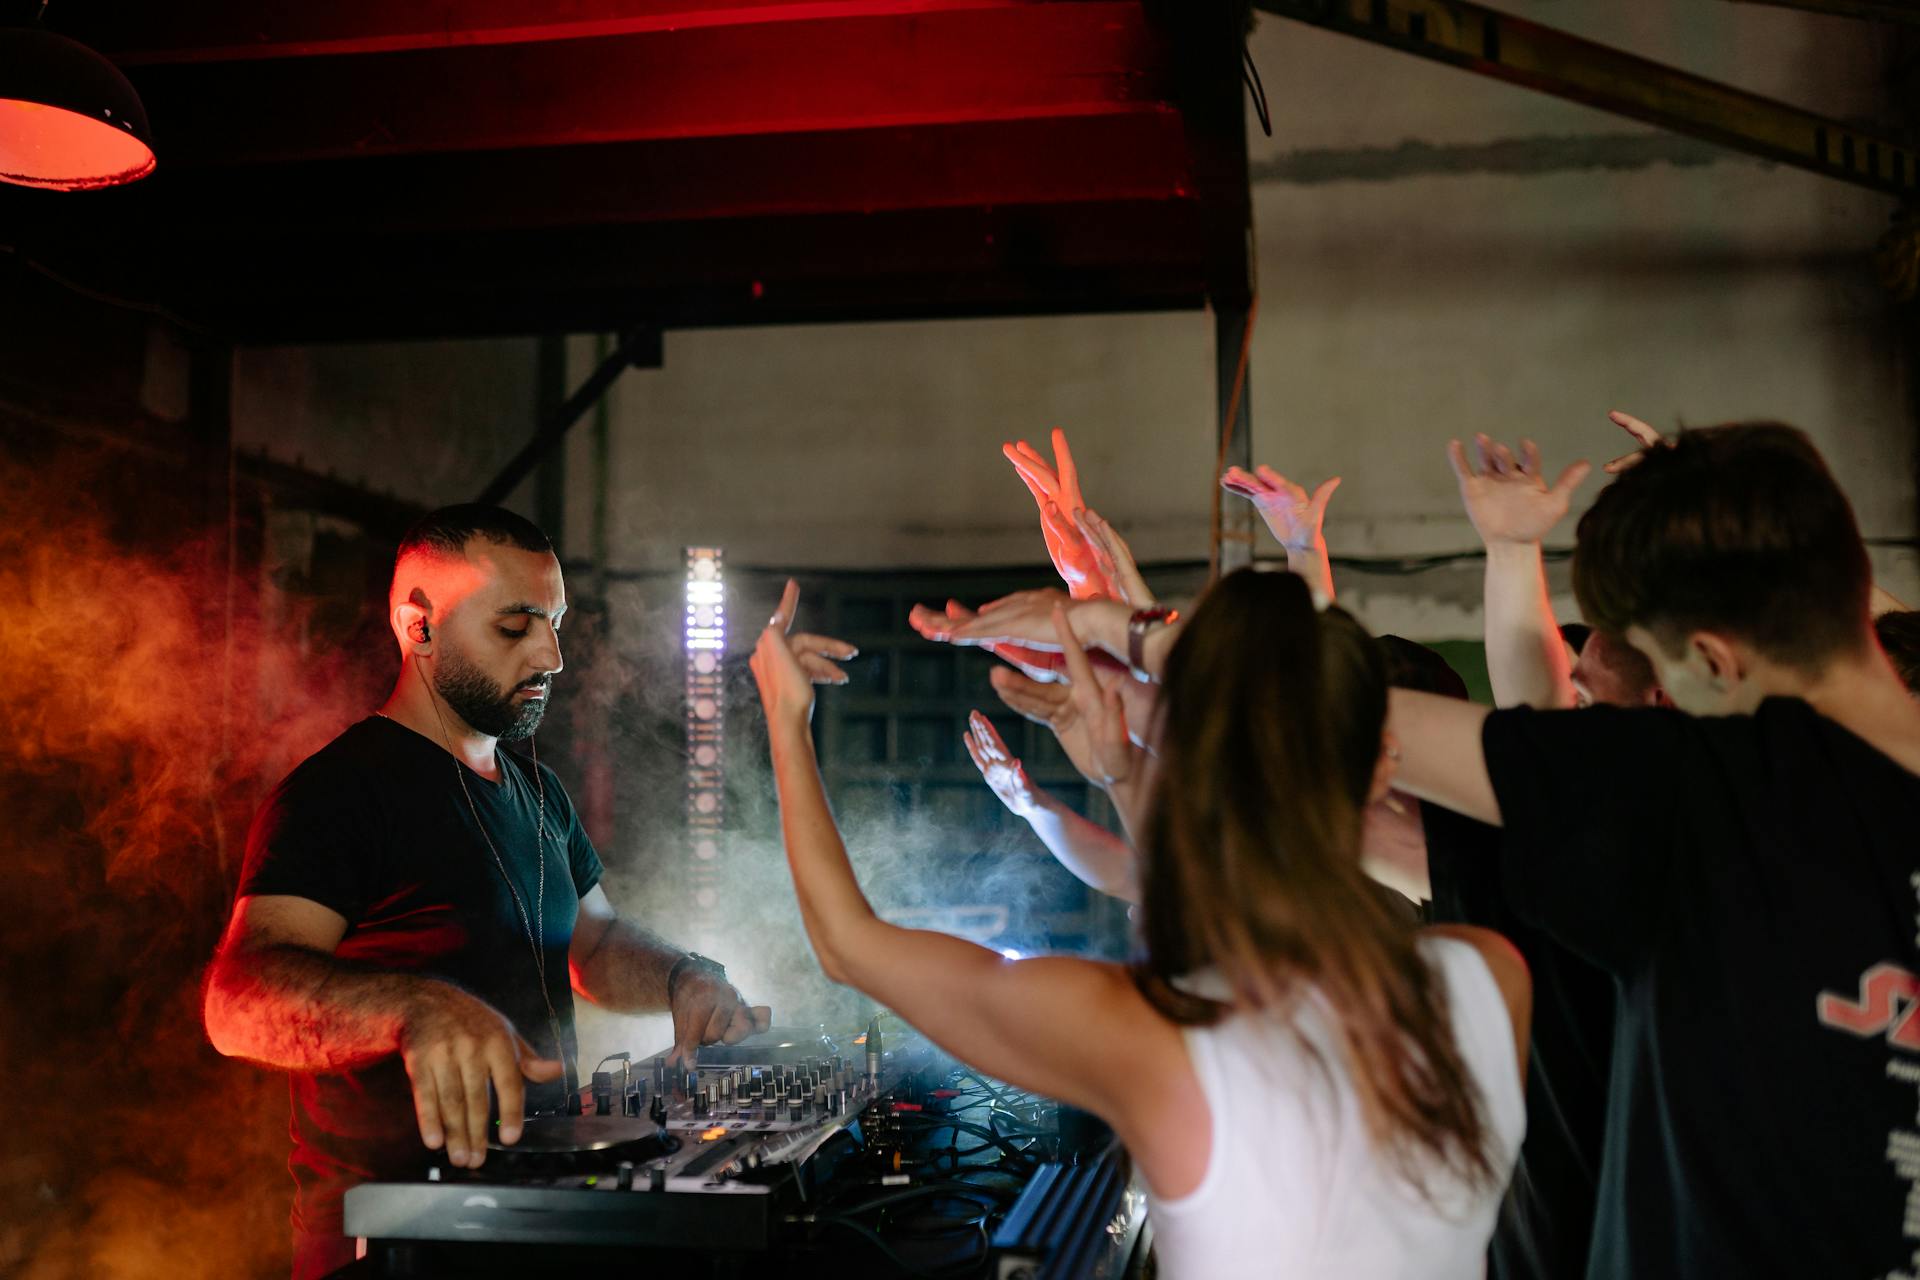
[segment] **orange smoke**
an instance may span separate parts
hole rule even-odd
[[[194,524],[191,486],[71,457],[33,466],[0,460],[0,667],[8,684],[0,749],[0,810],[6,825],[0,878],[0,1073],[7,1095],[0,1155],[0,1272],[30,1278],[284,1276],[287,1266],[286,1090],[282,1075],[220,1058],[205,1042],[198,1013],[198,981],[227,916],[250,813],[267,786],[375,702],[384,668],[340,653],[313,653],[298,613],[262,625],[260,600],[279,601],[263,570],[229,573],[227,529]]]

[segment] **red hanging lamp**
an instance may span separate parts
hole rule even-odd
[[[105,58],[82,44],[37,27],[0,28],[0,182],[50,189],[81,190],[126,184],[152,173],[156,164],[146,112],[131,82]]]

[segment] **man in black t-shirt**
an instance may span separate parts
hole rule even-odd
[[[1670,710],[1494,711],[1416,693],[1395,692],[1391,727],[1402,748],[1402,786],[1506,831],[1501,867],[1508,898],[1524,918],[1614,977],[1619,999],[1590,1277],[1912,1275],[1920,1261],[1920,1134],[1914,1121],[1920,1064],[1920,716],[1874,639],[1868,615],[1869,566],[1848,504],[1803,434],[1759,423],[1692,432],[1652,449],[1601,496],[1580,524],[1574,583],[1588,620],[1647,655],[1668,697],[1701,720]]]
[[[292,771],[264,804],[251,831],[238,899],[206,984],[206,1028],[219,1051],[287,1069],[292,1073],[295,1277],[320,1277],[353,1260],[353,1244],[342,1235],[342,1196],[357,1181],[421,1176],[438,1148],[454,1167],[476,1168],[486,1159],[492,1105],[497,1105],[499,1142],[517,1141],[526,1111],[558,1108],[577,1079],[572,992],[618,1012],[671,1011],[677,1053],[767,1028],[770,1010],[747,1005],[716,963],[672,945],[617,914],[600,884],[601,863],[556,775],[497,746],[531,738],[561,665],[558,631],[567,608],[560,566],[546,537],[528,521],[498,508],[470,505],[430,513],[402,539],[388,605],[403,662],[388,702]],[[797,635],[791,643],[818,679],[842,678],[827,656],[848,656],[844,646]]]

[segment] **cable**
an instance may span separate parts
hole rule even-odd
[[[207,326],[189,320],[159,303],[125,298],[94,289],[68,277],[43,263],[15,244],[0,244],[0,253],[10,253],[24,267],[77,295],[102,304],[158,317],[186,332],[203,335],[211,332]]]
[[[1261,77],[1250,50],[1243,46],[1243,81],[1250,92],[1263,133],[1267,138],[1273,135],[1270,111]]]
[[[1258,118],[1265,136],[1272,137],[1271,117],[1263,84],[1246,41],[1252,27],[1251,4],[1235,3],[1228,11],[1228,21],[1233,27],[1232,37],[1239,43],[1242,56],[1242,81],[1251,95]]]
[[[787,1221],[844,1227],[862,1235],[899,1268],[917,1276],[948,1276],[970,1271],[984,1262],[992,1247],[985,1224],[999,1206],[989,1207],[976,1217],[944,1220],[935,1230],[914,1230],[902,1227],[889,1228],[912,1238],[928,1239],[952,1234],[961,1229],[977,1231],[981,1242],[980,1254],[935,1271],[913,1264],[890,1245],[879,1230],[860,1221],[852,1215],[932,1196],[994,1195],[989,1189],[962,1184],[949,1184],[941,1186],[927,1186],[894,1193],[859,1206],[829,1214],[793,1216]]]
[[[930,1277],[940,1274],[914,1265],[893,1249],[876,1231],[862,1223],[848,1218],[823,1216],[810,1218],[811,1223],[827,1226],[837,1226],[851,1230],[861,1235],[897,1267],[913,1276]]]
[[[840,1214],[858,1214],[926,1198],[944,1196],[956,1198],[984,1196],[998,1203],[1006,1194],[996,1189],[975,1186],[966,1183],[942,1181],[891,1192],[853,1206],[834,1210]]]
[[[984,1139],[1001,1148],[1004,1153],[1013,1158],[1038,1163],[1030,1152],[1014,1146],[1012,1142],[987,1128],[949,1117],[916,1115],[911,1113],[894,1116],[895,1121],[923,1127],[951,1126]]]

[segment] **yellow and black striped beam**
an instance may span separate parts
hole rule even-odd
[[[1920,166],[1914,149],[1885,136],[1463,0],[1253,0],[1259,10],[1350,35],[1884,193],[1909,197],[1920,187]]]
[[[1799,9],[1804,11],[1869,20],[1920,24],[1920,0],[1733,0],[1740,3],[1760,4]]]

